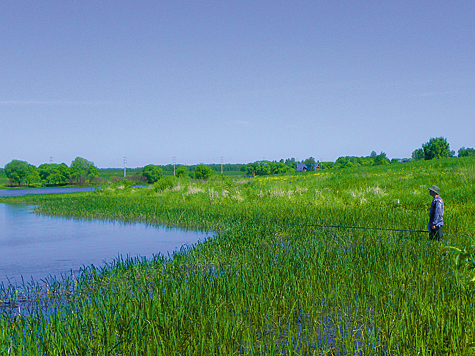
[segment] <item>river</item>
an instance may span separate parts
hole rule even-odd
[[[32,282],[40,282],[46,278],[55,276],[56,278],[78,272],[81,267],[91,265],[99,267],[119,256],[135,257],[140,256],[150,258],[155,254],[171,254],[185,245],[190,245],[207,238],[211,233],[189,231],[152,226],[141,223],[128,223],[92,220],[84,220],[44,216],[34,213],[32,206],[16,204],[0,204],[0,283],[19,285]]]
[[[13,189],[0,189],[0,197],[11,197],[27,195],[40,195],[49,194],[70,193],[85,192],[90,191],[94,191],[95,187],[62,187],[58,188],[35,188]]]

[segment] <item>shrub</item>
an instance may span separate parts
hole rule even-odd
[[[160,192],[166,190],[166,189],[170,189],[174,187],[178,181],[177,177],[171,176],[167,176],[165,177],[160,179],[156,182],[154,183],[153,188],[156,192]]]

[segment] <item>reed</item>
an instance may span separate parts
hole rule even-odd
[[[38,212],[75,218],[138,221],[214,231],[215,236],[199,244],[186,247],[170,256],[157,255],[150,259],[118,259],[106,266],[85,268],[77,279],[50,283],[50,295],[41,287],[20,291],[4,286],[0,299],[21,304],[21,295],[27,295],[39,305],[28,314],[6,312],[12,308],[4,307],[0,322],[0,347],[8,355],[275,355],[467,355],[473,353],[475,309],[472,302],[473,289],[466,271],[460,271],[444,244],[428,241],[426,234],[391,231],[322,228],[309,225],[335,225],[422,230],[426,227],[430,198],[427,188],[433,184],[439,185],[446,205],[446,234],[451,246],[469,246],[473,239],[474,191],[473,160],[452,159],[414,164],[259,178],[250,181],[226,179],[203,182],[178,181],[159,189],[115,189],[65,196],[25,197],[14,200],[38,203]]]

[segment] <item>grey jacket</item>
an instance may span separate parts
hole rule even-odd
[[[431,227],[435,225],[436,226],[443,226],[444,224],[443,218],[444,212],[444,204],[442,198],[439,196],[435,196],[431,204],[429,216],[428,230],[431,231]]]

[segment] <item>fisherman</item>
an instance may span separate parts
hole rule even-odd
[[[444,204],[442,199],[439,195],[439,188],[434,185],[429,188],[429,192],[433,199],[430,209],[428,228],[429,234],[429,240],[437,240],[441,241],[443,238],[443,232],[442,227],[444,223],[443,221],[444,209]]]

